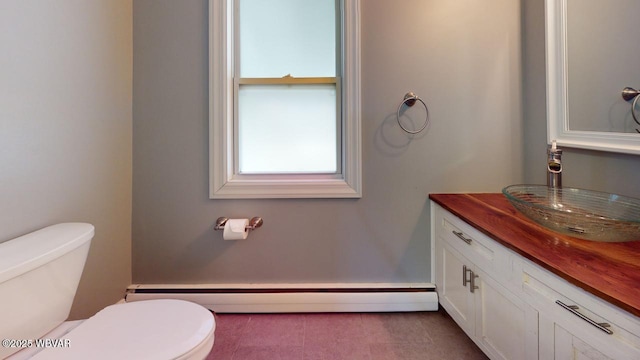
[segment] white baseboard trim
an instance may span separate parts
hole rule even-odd
[[[197,303],[219,313],[260,313],[325,312],[392,312],[415,311],[438,311],[438,299],[434,284],[428,283],[394,284],[366,283],[350,284],[340,283],[338,284],[221,284],[173,285],[169,284],[155,285],[133,285],[129,287],[126,297],[126,302],[156,299],[181,299]]]

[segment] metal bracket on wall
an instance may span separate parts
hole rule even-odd
[[[636,106],[640,97],[640,91],[629,87],[625,87],[622,91],[622,98],[628,102],[633,100],[631,107],[631,113],[634,121],[640,126],[640,122],[639,117],[636,113]],[[640,129],[636,129],[636,132],[640,133]]]
[[[245,226],[247,230],[254,230],[262,226],[263,225],[263,221],[261,217],[254,217],[249,220],[249,225]],[[216,221],[216,225],[214,226],[214,230],[224,230],[226,224],[229,219],[226,217],[219,217]]]

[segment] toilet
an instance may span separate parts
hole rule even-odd
[[[2,302],[0,309],[0,337],[3,341],[0,351],[0,359],[48,359],[149,359],[168,360],[205,359],[214,344],[215,319],[209,310],[200,305],[182,300],[164,299],[120,303],[108,306],[86,320],[66,321],[84,266],[94,231],[93,225],[84,223],[63,223],[50,226],[5,242],[0,243],[0,298]]]

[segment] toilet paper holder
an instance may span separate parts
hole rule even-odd
[[[247,230],[254,230],[262,226],[263,224],[263,219],[260,217],[254,217],[249,220],[249,225],[245,226]],[[226,224],[229,219],[226,217],[219,217],[216,221],[216,223],[214,227],[214,230],[224,230]]]

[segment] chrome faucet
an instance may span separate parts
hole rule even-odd
[[[548,155],[547,168],[548,173],[547,182],[547,186],[554,188],[562,188],[562,162],[561,164],[562,149],[557,148],[556,144],[556,140],[553,140],[547,151]]]

